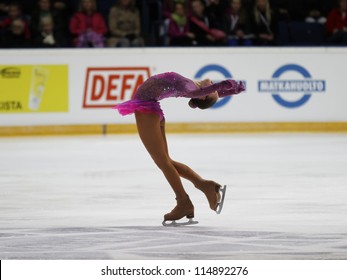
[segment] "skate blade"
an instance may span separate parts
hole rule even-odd
[[[163,221],[162,224],[163,226],[168,227],[177,227],[191,225],[198,224],[198,221],[194,221],[191,217],[187,222],[183,222],[169,221]]]
[[[228,186],[224,185],[225,186],[221,187],[219,191],[221,195],[221,197],[220,201],[217,205],[216,212],[218,214],[220,214],[223,208],[226,191],[226,187]]]

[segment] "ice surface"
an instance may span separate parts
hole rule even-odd
[[[161,225],[163,215],[171,210],[175,204],[173,192],[146,152],[137,135],[72,137],[0,138],[0,259],[347,259],[347,134],[250,134],[246,135],[168,135],[171,157],[189,165],[204,177],[229,185],[222,214],[218,215],[209,210],[205,197],[188,182],[183,182],[195,206],[195,214],[198,225],[181,228],[166,228]]]

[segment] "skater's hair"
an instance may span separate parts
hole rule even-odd
[[[208,97],[207,95],[205,99],[201,99],[195,98],[190,99],[190,104],[194,106],[191,107],[195,108],[193,107],[197,108],[196,107],[200,109],[206,109],[211,107],[217,102],[218,98],[219,97],[209,95]]]

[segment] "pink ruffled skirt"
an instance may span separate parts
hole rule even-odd
[[[164,115],[162,109],[161,109],[159,101],[155,100],[146,100],[136,99],[136,98],[131,100],[120,103],[113,107],[113,108],[118,110],[118,111],[122,116],[132,114],[136,111],[138,111],[144,113],[154,113],[159,115],[160,116],[160,120],[164,120]]]

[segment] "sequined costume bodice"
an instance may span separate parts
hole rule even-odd
[[[189,92],[193,91],[197,89],[197,87],[194,82],[176,73],[172,72],[168,72],[166,73],[159,74],[151,77],[142,84],[138,89],[133,98],[144,100],[159,100],[170,97],[183,97]]]

